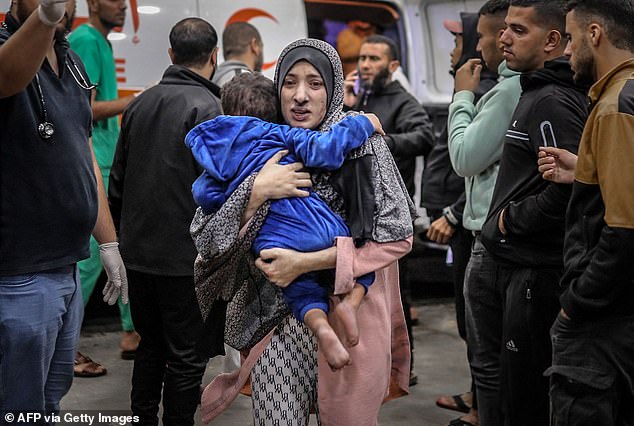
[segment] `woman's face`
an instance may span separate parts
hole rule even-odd
[[[324,119],[327,111],[327,91],[323,80],[320,74],[315,67],[305,61],[299,61],[290,70],[283,81],[280,96],[282,114],[286,123],[293,127],[299,127],[309,129],[316,129]]]

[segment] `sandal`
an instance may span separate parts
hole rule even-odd
[[[466,403],[461,394],[457,394],[459,395],[454,395],[450,397],[444,396],[441,397],[436,400],[436,405],[441,408],[460,412],[464,413],[468,413],[472,407]],[[448,399],[451,398],[453,404],[444,401]]]
[[[75,356],[74,363],[74,377],[98,377],[107,374],[107,369],[100,364],[93,361],[91,358],[84,355],[79,352],[77,352]]]
[[[458,418],[451,421],[450,420],[449,426],[476,426],[476,425],[472,423],[467,421],[460,418]]]

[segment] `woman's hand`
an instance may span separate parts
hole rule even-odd
[[[296,162],[291,164],[283,165],[278,164],[283,157],[288,154],[288,150],[282,150],[277,153],[267,161],[256,177],[253,186],[252,192],[264,200],[277,199],[292,197],[305,197],[309,195],[308,191],[303,190],[299,188],[310,188],[312,184],[309,173],[299,171],[305,167],[302,163]]]
[[[284,288],[290,284],[301,274],[308,272],[305,268],[306,262],[303,261],[304,253],[289,249],[275,248],[270,249],[265,249],[260,252],[260,257],[255,261],[255,265],[266,275],[269,280],[278,286]]]
[[[282,150],[273,155],[265,164],[255,178],[248,204],[241,219],[241,227],[254,215],[258,208],[268,200],[292,197],[305,197],[309,196],[309,192],[299,188],[311,188],[312,184],[309,173],[300,171],[305,166],[299,162],[283,165],[277,164],[288,152],[288,150]]]

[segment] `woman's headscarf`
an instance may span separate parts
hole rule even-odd
[[[307,61],[319,71],[325,84],[328,95],[328,106],[325,117],[319,128],[320,131],[326,131],[334,124],[342,120],[346,116],[343,112],[344,86],[344,78],[341,61],[335,48],[326,42],[316,39],[307,38],[294,41],[284,48],[279,58],[275,72],[274,81],[276,92],[279,96],[284,79],[292,67],[301,60]]]

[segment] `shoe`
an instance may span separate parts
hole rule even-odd
[[[121,358],[125,360],[134,360],[135,356],[140,340],[140,336],[136,331],[132,330],[133,331],[123,331],[120,343],[121,354]]]
[[[436,405],[441,408],[466,413],[470,412],[471,406],[466,403],[461,394],[450,396],[442,396],[436,400]],[[446,402],[450,399],[452,403]]]
[[[409,386],[414,386],[418,383],[418,379],[417,375],[412,372],[410,372],[409,382]]]
[[[74,363],[74,377],[98,377],[107,374],[107,369],[100,364],[96,362],[94,362],[91,358],[84,355],[79,352],[77,352],[75,356]]]
[[[476,426],[475,424],[467,421],[460,418],[458,418],[451,421],[450,420],[449,426]]]

